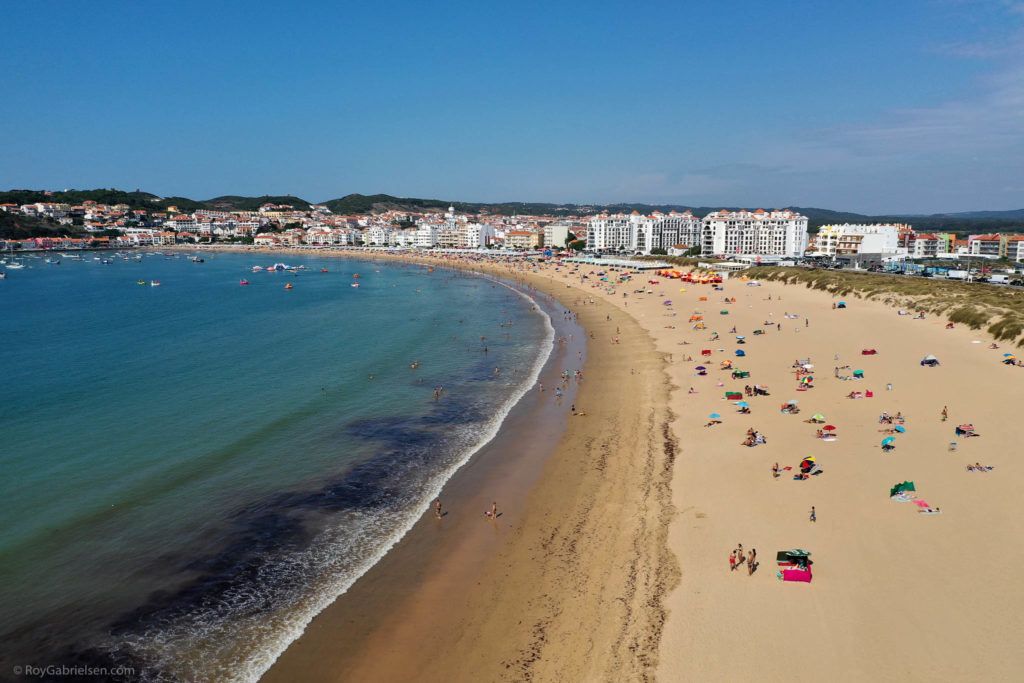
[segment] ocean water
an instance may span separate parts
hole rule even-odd
[[[274,257],[237,254],[205,255],[205,264],[159,254],[105,264],[88,255],[53,266],[38,258],[0,283],[0,348],[4,349],[0,402],[0,666],[53,664],[125,665],[147,680],[254,680],[315,615],[375,562],[414,522],[446,479],[498,426],[515,401],[531,385],[553,344],[550,320],[525,294],[487,279],[450,270],[302,256],[279,258],[306,271],[250,273],[250,266],[273,264]],[[445,387],[440,401],[433,401],[434,386]]]

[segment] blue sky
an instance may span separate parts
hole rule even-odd
[[[356,192],[484,201],[666,202],[696,205],[813,206],[868,212],[931,212],[1024,207],[1024,0],[963,0],[712,2],[422,2],[68,2],[39,0],[6,5],[0,56],[0,187],[116,187],[203,198],[224,194],[292,193],[318,201]]]

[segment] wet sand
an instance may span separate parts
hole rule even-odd
[[[541,283],[541,288],[578,314],[580,325],[563,326],[558,334],[573,333],[573,341],[555,352],[543,374],[544,393],[535,388],[507,418],[498,436],[449,482],[442,496],[449,514],[439,521],[430,512],[381,562],[316,619],[265,675],[264,680],[456,681],[503,680],[642,680],[652,678],[663,617],[660,601],[675,579],[675,566],[667,550],[669,481],[675,445],[669,434],[664,360],[634,321],[602,302],[577,303],[578,290]],[[557,407],[552,393],[560,370],[578,368],[583,332],[594,334],[586,345],[583,383]],[[536,277],[511,266],[473,266],[504,277],[538,284]],[[493,523],[481,515],[494,498],[503,516]],[[572,402],[583,415],[570,416]]]

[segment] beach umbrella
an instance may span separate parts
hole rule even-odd
[[[933,354],[929,354],[924,357],[924,360],[928,361],[937,360],[936,356],[933,355]]]
[[[735,404],[736,406],[744,408],[749,407],[749,403],[744,401],[740,401]]]
[[[787,401],[787,404],[791,405],[795,405],[799,403],[799,401],[794,399],[792,400]]]
[[[901,426],[903,425],[899,425],[894,428],[896,432],[901,433],[905,433],[906,431],[905,427]]]
[[[809,364],[803,364],[802,367],[809,370],[814,368],[814,366],[815,365],[807,363]]]
[[[745,339],[745,336],[743,335],[738,335],[737,334],[736,339],[740,340],[741,339]]]
[[[825,425],[822,429],[825,431],[835,431],[836,429],[837,428],[833,425]]]
[[[882,440],[881,444],[882,446],[886,446],[891,444],[895,441],[895,437],[891,436],[889,436]]]
[[[823,421],[825,420],[825,416],[821,413],[817,413],[811,417],[814,420]]]
[[[711,413],[709,416],[709,418],[714,419],[718,419],[722,416],[720,414],[716,413]]]
[[[708,369],[704,366],[696,366],[695,369],[698,370],[705,370]]]

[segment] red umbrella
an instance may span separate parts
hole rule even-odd
[[[825,431],[835,431],[836,429],[837,428],[833,425],[825,425],[822,429]]]

